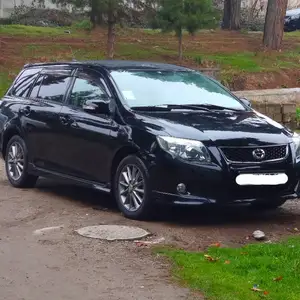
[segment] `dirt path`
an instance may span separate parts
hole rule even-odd
[[[0,292],[2,300],[69,300],[88,300],[167,299],[173,300],[189,298],[188,291],[170,284],[166,267],[159,261],[152,257],[149,252],[136,247],[133,243],[110,243],[84,238],[74,234],[74,230],[83,226],[105,223],[121,224],[126,222],[119,213],[101,212],[92,209],[90,205],[86,205],[77,200],[71,200],[63,191],[65,187],[60,187],[53,183],[41,182],[38,189],[31,191],[23,191],[12,189],[4,179],[1,171],[0,189]],[[64,225],[63,230],[50,233],[43,236],[34,236],[33,231],[44,227]],[[85,191],[76,193],[79,200],[85,201]],[[53,196],[56,192],[61,196]]]
[[[250,242],[247,238],[255,229],[263,229],[271,240],[276,240],[284,235],[295,234],[294,228],[300,228],[300,208],[297,202],[288,204],[276,213],[262,214],[249,213],[246,208],[233,208],[220,211],[216,209],[178,209],[162,208],[158,218],[150,222],[138,222],[125,219],[119,213],[110,199],[95,191],[42,179],[35,190],[16,190],[9,186],[3,173],[3,165],[1,161],[0,166],[0,285],[1,299],[6,300],[68,300],[131,299],[135,300],[152,299],[163,300],[192,299],[188,290],[178,287],[171,282],[168,275],[168,266],[163,263],[161,259],[153,256],[148,248],[138,247],[132,242],[104,242],[81,237],[74,233],[74,230],[84,226],[102,224],[114,224],[137,225],[152,232],[155,237],[165,237],[167,243],[194,250],[204,248],[214,242],[219,241],[226,245],[233,245]],[[64,225],[62,229],[40,236],[33,235],[34,230],[52,226]]]

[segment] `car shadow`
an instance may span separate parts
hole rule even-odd
[[[80,204],[85,206],[89,206],[97,210],[108,210],[118,212],[118,208],[115,202],[110,195],[103,193],[100,191],[82,186],[73,184],[67,181],[59,181],[48,179],[40,179],[37,185],[37,189],[42,192],[50,194],[56,197],[62,197],[66,200],[76,202]]]
[[[299,214],[295,213],[284,208],[278,208],[277,210],[269,211],[264,211],[254,210],[248,205],[214,206],[216,205],[202,205],[204,206],[190,207],[169,207],[168,211],[156,216],[156,221],[166,222],[171,224],[175,224],[188,227],[196,225],[208,226],[210,225],[226,227],[242,225],[258,224],[269,224],[278,225],[287,223],[292,224],[299,220]]]
[[[178,226],[207,226],[212,225],[225,227],[234,225],[256,224],[254,223],[279,225],[286,224],[293,224],[300,221],[300,209],[296,211],[283,207],[273,211],[262,211],[250,209],[248,205],[242,205],[220,206],[213,205],[191,206],[193,207],[183,206],[159,205],[155,211],[153,218],[149,222],[165,223]],[[70,201],[74,201],[82,205],[90,207],[96,210],[109,211],[120,214],[116,204],[112,197],[99,191],[76,185],[73,185],[65,181],[55,181],[47,179],[41,179],[38,183],[38,190],[52,195],[58,197],[62,197]]]

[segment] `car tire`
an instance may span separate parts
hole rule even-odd
[[[149,174],[146,166],[142,160],[135,155],[131,155],[123,159],[120,163],[115,174],[113,187],[113,192],[119,208],[126,218],[140,220],[149,219],[152,215],[154,204],[152,200],[152,191],[150,185]]]
[[[28,174],[28,152],[27,147],[24,140],[20,136],[16,135],[11,138],[8,143],[5,158],[5,165],[7,177],[12,186],[19,188],[30,188],[34,187],[37,181],[38,177]]]
[[[268,200],[260,201],[256,201],[251,204],[251,208],[257,210],[275,210],[281,206],[287,201],[283,199],[270,199]]]

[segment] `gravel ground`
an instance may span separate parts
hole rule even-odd
[[[133,242],[107,242],[81,237],[73,231],[84,226],[103,224],[114,224],[138,226],[151,232],[154,238],[165,237],[165,243],[192,250],[202,250],[212,243],[219,242],[224,245],[231,246],[252,242],[251,233],[257,229],[263,230],[270,241],[278,240],[284,236],[298,234],[297,227],[300,231],[300,207],[298,201],[288,203],[281,209],[272,213],[255,213],[244,207],[232,207],[220,210],[216,208],[200,208],[196,209],[161,207],[158,216],[150,222],[142,222],[127,220],[119,213],[110,198],[96,191],[48,180],[40,180],[35,190],[18,190],[11,187],[6,180],[1,161],[0,168],[0,292],[2,300],[69,300],[100,300],[155,299],[159,300],[196,299],[202,298],[199,294],[192,295],[187,289],[179,287],[171,281],[167,264],[160,257],[155,257],[147,247],[139,247]],[[62,226],[61,229],[50,231],[42,235],[33,235],[34,230],[53,226]]]

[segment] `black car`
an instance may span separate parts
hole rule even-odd
[[[287,11],[286,14],[284,24],[284,31],[289,32],[300,30],[300,8],[296,9],[295,9]]]
[[[40,64],[26,65],[2,100],[0,108],[0,149],[5,160],[7,176],[12,185],[19,188],[33,187],[39,176],[53,176],[67,179],[112,194],[126,217],[138,219],[148,217],[158,202],[182,205],[249,203],[258,208],[276,208],[289,199],[297,198],[299,186],[300,139],[298,135],[252,109],[248,101],[239,99],[218,83],[196,71],[179,66],[155,63],[122,61],[96,61]]]

